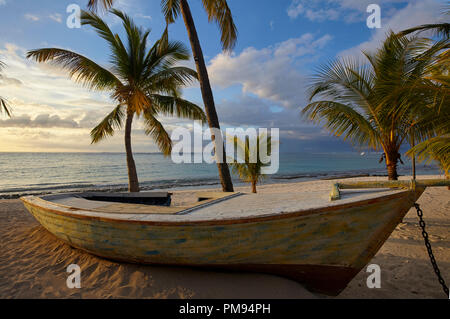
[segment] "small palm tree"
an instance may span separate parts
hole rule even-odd
[[[436,126],[440,120],[436,116],[434,94],[442,89],[437,83],[430,81],[423,85],[430,66],[447,43],[441,42],[433,45],[426,39],[401,37],[391,33],[382,46],[375,54],[364,53],[369,64],[363,64],[350,59],[337,61],[322,68],[314,78],[311,87],[310,104],[301,111],[304,116],[317,123],[322,123],[333,134],[349,140],[355,145],[368,146],[376,150],[383,150],[389,178],[394,181],[398,178],[397,167],[400,157],[399,148],[413,137],[419,142],[436,135]]]
[[[196,65],[208,122],[211,129],[220,129],[220,125],[216,109],[213,95],[204,57],[191,11],[187,0],[162,0],[161,4],[167,23],[173,23],[182,14],[190,41],[194,58]],[[207,13],[209,21],[213,21],[217,23],[221,31],[221,41],[224,49],[230,50],[234,47],[237,37],[237,30],[229,7],[226,0],[202,0],[204,9]],[[222,187],[224,192],[233,192],[233,186],[228,166],[225,160],[223,163],[217,163]],[[105,8],[109,8],[114,4],[115,0],[89,0],[88,7],[96,9],[99,5]],[[223,143],[220,137],[213,137],[216,149],[223,148]],[[226,158],[225,150],[223,150],[224,158]]]
[[[3,112],[8,116],[10,117],[11,116],[11,112],[10,107],[7,100],[4,98],[0,96],[0,113],[4,113]],[[1,60],[0,63],[0,72],[1,72],[5,65]],[[0,78],[1,78],[1,74],[0,73]]]
[[[244,182],[251,183],[252,193],[257,193],[257,184],[262,181],[265,177],[262,173],[262,169],[265,167],[270,166],[270,163],[263,163],[260,157],[260,149],[267,150],[267,156],[271,156],[272,146],[272,142],[271,137],[264,134],[262,134],[257,137],[253,147],[249,137],[247,137],[245,141],[243,141],[236,137],[229,142],[233,143],[238,150],[237,157],[230,160],[233,173],[237,175]],[[240,153],[242,158],[239,157]],[[256,154],[252,153],[256,151]]]
[[[410,156],[417,156],[418,160],[425,162],[437,161],[440,167],[444,172],[447,179],[450,179],[450,134],[448,134],[432,138],[412,148],[407,154]]]
[[[196,72],[188,68],[174,65],[179,61],[189,59],[189,53],[182,43],[176,42],[168,42],[161,46],[159,40],[148,50],[147,45],[149,31],[138,28],[129,16],[118,10],[110,11],[122,20],[127,37],[126,46],[122,41],[118,34],[113,34],[109,27],[100,17],[93,13],[83,11],[81,17],[82,24],[92,26],[99,35],[108,42],[111,50],[111,69],[106,69],[93,61],[77,53],[57,48],[49,48],[30,51],[26,57],[34,59],[38,62],[49,62],[59,66],[68,71],[72,79],[83,84],[90,89],[109,91],[117,106],[91,133],[92,143],[97,143],[105,138],[114,134],[115,130],[122,128],[125,121],[125,142],[130,192],[139,192],[139,185],[135,163],[132,152],[131,139],[132,122],[135,116],[144,119],[145,133],[153,138],[160,150],[167,156],[171,153],[172,143],[169,135],[157,118],[160,115],[169,115],[198,120],[205,120],[204,112],[200,107],[179,97],[179,89],[196,78]]]

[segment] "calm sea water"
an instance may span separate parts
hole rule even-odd
[[[127,174],[125,154],[117,153],[0,153],[0,197],[14,197],[25,194],[97,189],[108,190],[125,190],[127,186]],[[333,176],[352,175],[379,175],[386,174],[385,165],[379,163],[380,155],[373,153],[362,156],[356,153],[332,153],[310,154],[281,154],[279,173],[268,178],[266,182],[280,182],[297,181],[301,179],[324,178]],[[170,158],[165,158],[159,154],[141,154],[137,153],[135,158],[141,185],[144,190],[207,185],[218,185],[218,173],[215,165],[197,164],[173,164]],[[438,168],[433,165],[419,165],[418,174],[439,174]],[[400,174],[409,175],[411,170],[409,163],[399,167]]]

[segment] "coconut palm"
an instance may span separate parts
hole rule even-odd
[[[363,63],[350,59],[341,59],[321,68],[311,83],[310,104],[302,110],[302,115],[317,123],[322,123],[333,135],[340,136],[358,146],[367,146],[376,150],[383,150],[389,178],[394,181],[398,178],[397,167],[400,157],[400,147],[411,140],[412,135],[419,142],[435,135],[441,117],[436,116],[437,103],[433,98],[434,94],[442,89],[436,82],[428,81],[424,87],[424,78],[435,58],[449,43],[445,41],[433,44],[427,39],[401,37],[391,33],[382,46],[375,54],[364,53],[368,63]],[[449,116],[445,111],[442,116]]]
[[[117,104],[113,111],[96,127],[91,132],[92,143],[97,143],[109,136],[125,125],[125,144],[129,181],[129,192],[139,192],[139,186],[135,163],[132,152],[131,139],[132,124],[134,117],[143,118],[146,134],[151,136],[163,154],[167,156],[171,153],[172,143],[168,133],[156,117],[163,115],[168,115],[204,121],[205,117],[203,110],[194,104],[180,98],[179,93],[180,88],[196,78],[196,72],[188,68],[174,66],[179,60],[189,60],[189,53],[182,43],[176,42],[170,42],[161,47],[159,40],[151,48],[147,49],[149,31],[136,26],[130,17],[118,10],[111,10],[112,13],[121,19],[127,36],[125,44],[118,34],[114,34],[106,23],[96,14],[82,11],[81,19],[82,25],[90,25],[103,39],[107,41],[111,50],[110,69],[105,68],[91,60],[75,52],[56,48],[39,49],[28,52],[28,58],[32,58],[39,62],[49,62],[61,67],[69,73],[71,78],[92,90],[109,91]]]
[[[202,50],[193,17],[187,0],[162,0],[161,4],[167,23],[172,23],[182,14],[190,41],[194,58],[196,65],[206,113],[209,126],[213,129],[220,129],[220,125],[216,109],[210,82]],[[237,32],[230,9],[226,0],[202,0],[204,9],[207,13],[209,20],[217,23],[221,31],[221,41],[224,49],[229,50],[234,47],[237,37]],[[225,161],[220,161],[224,163],[217,163],[223,191],[228,192],[233,192],[233,186],[228,166]],[[89,0],[88,7],[96,9],[99,5],[107,9],[114,4],[115,0]],[[226,157],[221,136],[213,136],[216,149],[223,148],[224,160]]]
[[[408,154],[416,154],[420,162],[421,161],[430,162],[434,160],[437,160],[440,166],[444,171],[446,176],[450,179],[450,134],[444,135],[432,138],[416,146],[409,151],[408,150]]]
[[[4,98],[0,96],[0,113],[3,113],[3,111],[6,115],[10,117],[11,115],[11,111],[7,100]],[[5,65],[1,60],[0,63],[0,72],[1,72]],[[0,73],[0,78],[1,78],[1,74]]]
[[[449,95],[450,83],[449,75],[450,69],[450,50],[448,48],[437,56],[435,63],[431,64],[425,80],[438,84],[442,89],[434,92],[435,98],[441,101],[440,105],[448,112],[450,107]],[[412,143],[413,149],[407,153],[412,158],[415,165],[415,152],[417,149],[420,153],[419,160],[432,159],[436,160],[444,170],[448,177],[448,167],[438,149],[449,150],[450,144],[444,145],[450,142],[449,138],[444,137],[450,135],[450,128],[445,128],[446,121],[449,121],[444,117],[438,117],[443,119],[443,125],[440,136],[424,142],[416,146]],[[419,33],[427,31],[431,32],[432,36],[448,40],[450,33],[450,23],[441,23],[439,24],[430,24],[418,26],[401,32],[400,35],[404,35],[414,33]],[[444,8],[443,13],[446,17],[450,17],[450,4]],[[423,90],[427,90],[427,83],[422,83]]]
[[[436,161],[444,172],[447,179],[450,179],[450,133],[445,135],[439,136],[428,140],[419,144],[411,149],[407,154],[412,157],[417,156],[418,160],[424,162],[429,162]],[[447,188],[450,190],[450,187]]]
[[[237,175],[244,182],[251,183],[252,193],[257,193],[257,184],[262,181],[265,177],[262,173],[262,169],[267,166],[270,166],[270,163],[263,163],[260,157],[260,149],[267,150],[267,156],[271,156],[272,144],[271,137],[264,134],[262,134],[257,137],[253,147],[249,137],[248,137],[243,141],[236,137],[229,142],[233,143],[238,150],[238,154],[237,158],[230,159],[233,173]],[[251,152],[257,152],[255,154]]]

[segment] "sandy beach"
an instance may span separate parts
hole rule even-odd
[[[20,200],[0,200],[0,298],[263,298],[287,298],[291,299],[312,298],[329,298],[310,293],[297,283],[281,277],[259,274],[215,272],[190,269],[145,266],[119,263],[101,259],[70,247],[57,239],[40,226],[24,208]],[[367,274],[364,269],[337,298],[441,298],[445,297],[431,266],[418,224],[418,219],[415,210],[411,210],[389,239],[371,262],[381,266],[382,289],[369,289],[366,284]],[[423,209],[435,255],[445,279],[450,283],[450,191],[445,188],[429,188],[419,201]],[[280,192],[297,192],[307,190],[318,190],[329,191],[331,181],[312,181],[308,182],[269,185],[265,185],[258,188],[259,193]],[[66,269],[69,264],[79,264],[82,271],[82,289],[67,289],[66,282],[67,276]],[[183,200],[192,195],[195,190],[184,190],[176,193],[174,200]],[[237,189],[247,192],[249,187]],[[358,178],[350,180],[364,180],[369,178]],[[432,175],[420,178],[433,178]],[[381,179],[373,177],[369,180]]]

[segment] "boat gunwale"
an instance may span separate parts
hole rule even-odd
[[[71,213],[69,210],[74,209],[81,212],[98,213],[87,209],[80,209],[63,205],[45,200],[37,196],[27,196],[19,198],[24,203],[35,208],[42,209],[48,212],[63,216],[84,220],[91,220],[104,222],[121,223],[155,226],[216,226],[240,224],[246,224],[258,222],[262,222],[306,216],[346,209],[367,205],[375,204],[381,202],[401,198],[417,192],[413,190],[405,190],[395,193],[349,203],[300,210],[293,212],[282,212],[261,216],[253,216],[241,218],[237,217],[226,219],[217,219],[185,221],[159,221],[137,220],[113,218],[101,216],[91,216]],[[55,206],[62,208],[59,210],[48,207]],[[41,202],[41,205],[35,202],[37,201]]]

